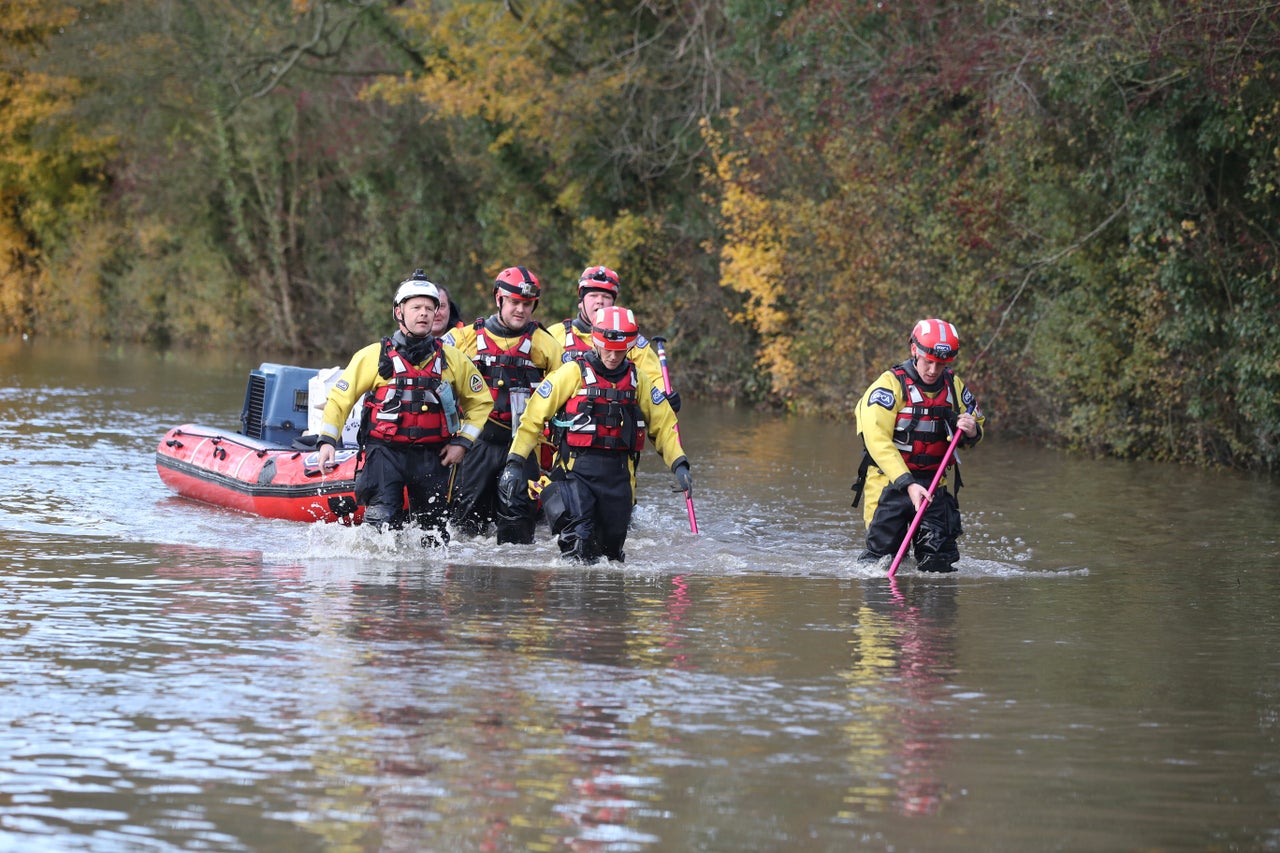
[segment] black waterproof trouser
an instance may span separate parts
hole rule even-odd
[[[587,564],[595,563],[601,556],[620,562],[624,560],[624,548],[634,503],[630,454],[618,452],[584,453],[575,458],[571,470],[557,472],[557,478],[542,491],[543,510],[562,554],[567,558]]]
[[[963,533],[958,503],[954,495],[944,486],[939,486],[926,509],[913,537],[912,547],[918,570],[929,572],[950,572],[959,558],[958,539]],[[896,554],[916,513],[907,491],[890,485],[882,491],[866,536],[866,549],[859,560],[871,560]],[[930,471],[915,475],[916,481],[927,488],[932,481],[933,475]]]
[[[454,484],[451,517],[457,531],[473,536],[486,534],[491,524],[496,525],[497,543],[532,544],[538,504],[528,497],[526,490],[520,490],[509,506],[499,499],[497,484],[506,463],[511,436],[509,430],[502,430],[491,425],[486,427],[484,434],[468,451],[461,464]],[[537,480],[541,474],[532,453],[525,464],[526,479]]]
[[[446,525],[448,517],[446,494],[449,472],[440,459],[441,446],[410,446],[371,442],[364,448],[364,460],[355,485],[356,503],[365,506],[364,523],[381,527],[401,528],[410,519],[423,529],[435,544],[445,544],[449,540]],[[405,508],[406,494],[408,501],[407,512]]]

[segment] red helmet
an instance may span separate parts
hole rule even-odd
[[[951,323],[938,319],[927,319],[919,322],[914,328],[911,336],[912,354],[916,357],[922,356],[939,363],[950,363],[957,357],[960,342],[957,331]]]
[[[593,342],[604,349],[626,351],[634,345],[638,336],[638,329],[632,310],[613,306],[599,309],[596,312],[592,329]]]
[[[619,293],[620,285],[617,273],[611,269],[604,266],[592,266],[583,271],[578,283],[578,291],[579,299],[588,292],[597,291],[609,293],[616,299]]]
[[[495,297],[500,299],[504,296],[518,300],[537,302],[540,296],[540,285],[537,277],[523,266],[505,268],[495,279],[494,292]]]

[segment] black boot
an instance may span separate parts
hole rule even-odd
[[[383,504],[374,504],[366,507],[363,516],[362,523],[380,532],[384,531],[389,528],[396,528],[396,517],[399,512],[399,508]]]
[[[945,558],[932,557],[924,560],[917,565],[917,570],[921,572],[936,573],[951,573],[957,571],[956,567],[949,561]]]
[[[565,540],[561,539],[558,543],[563,557],[566,561],[583,565],[593,565],[599,561],[599,555],[590,548],[587,541],[577,539]]]

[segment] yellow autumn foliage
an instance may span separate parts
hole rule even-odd
[[[50,38],[76,23],[81,12],[75,4],[40,0],[13,0],[0,8],[0,122],[0,328],[10,331],[30,331],[42,303],[40,290],[48,285],[45,245],[56,242],[71,223],[96,208],[95,185],[114,142],[110,137],[97,137],[76,125],[71,113],[84,88],[78,77],[41,70],[38,63]]]

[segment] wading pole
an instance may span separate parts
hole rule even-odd
[[[654,337],[653,340],[661,368],[664,393],[669,396],[672,392],[672,388],[665,348],[665,339],[661,337]],[[695,534],[699,533],[693,501],[688,491],[684,491],[691,533]],[[675,429],[677,437],[679,437],[679,428],[677,422]]]
[[[958,444],[960,438],[963,434],[961,430],[957,428],[946,450],[942,461],[933,479],[925,497],[922,501],[888,571],[888,577],[892,578],[896,573],[898,567],[911,543],[914,533],[917,529],[938,485],[941,480]]]

